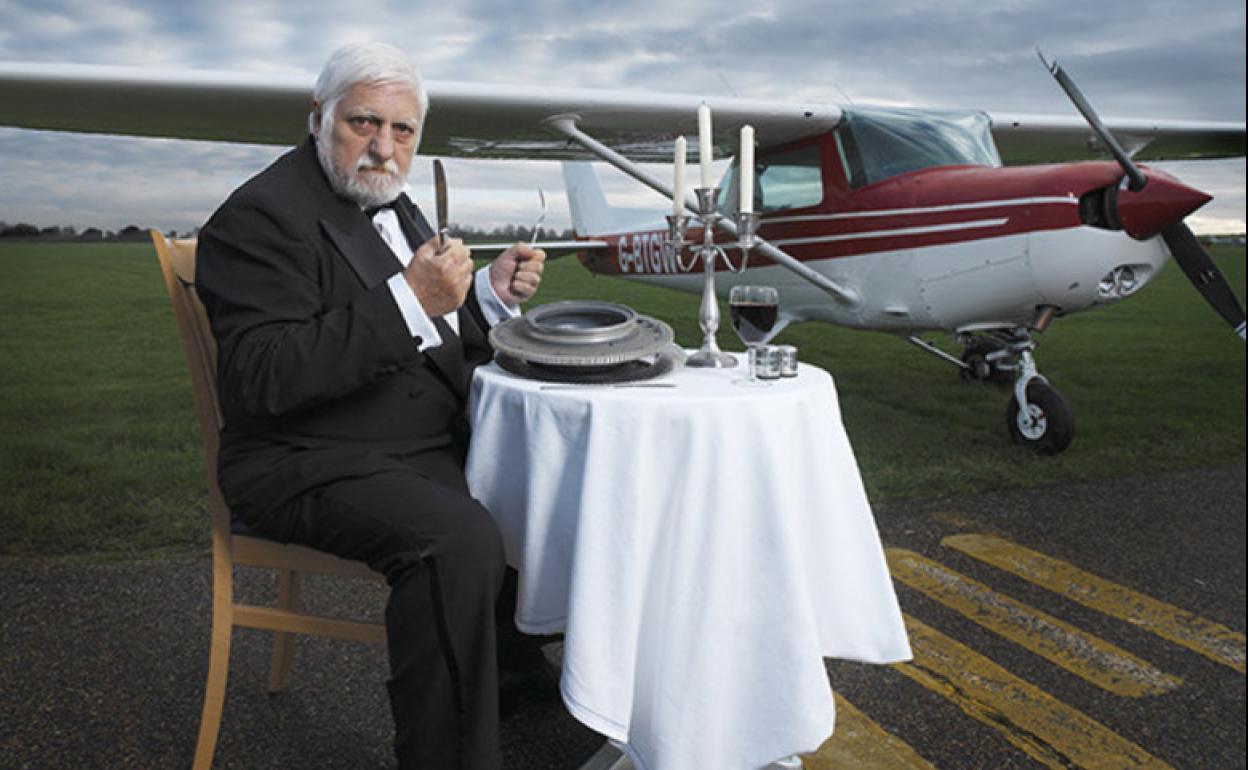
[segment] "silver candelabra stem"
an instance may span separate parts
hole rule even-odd
[[[716,261],[724,254],[714,243],[715,224],[721,217],[716,208],[719,189],[712,187],[696,189],[699,206],[698,218],[703,222],[703,242],[699,250],[703,263],[705,280],[699,315],[699,324],[704,336],[701,348],[687,359],[686,366],[699,367],[728,368],[737,365],[737,358],[721,351],[716,338],[720,317],[719,308],[714,286]]]

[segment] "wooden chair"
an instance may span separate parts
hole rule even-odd
[[[217,484],[217,457],[222,417],[216,391],[216,348],[205,311],[195,291],[195,239],[168,240],[154,228],[151,234],[186,355],[205,452],[211,523],[213,584],[211,642],[208,675],[193,770],[207,770],[211,765],[221,722],[227,680],[232,629],[238,626],[276,631],[268,687],[272,693],[286,690],[293,656],[293,634],[310,634],[359,641],[385,643],[384,628],[380,623],[366,623],[304,613],[298,609],[300,576],[304,572],[374,579],[381,577],[360,562],[344,560],[320,551],[232,533],[230,513]],[[235,602],[233,592],[233,567],[237,565],[276,569],[278,590],[276,607],[255,606]]]

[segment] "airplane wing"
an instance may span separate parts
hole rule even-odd
[[[1245,123],[1228,122],[1128,119],[1107,118],[1103,120],[1119,143],[1137,160],[1172,160],[1244,157],[1245,153]],[[993,136],[1003,161],[1008,164],[1059,162],[1087,159],[1104,160],[1109,154],[1083,117],[1073,112],[1067,116],[990,113]]]
[[[843,113],[837,104],[553,87],[427,81],[431,105],[422,141],[421,154],[484,158],[589,159],[591,155],[545,128],[542,122],[557,115],[578,115],[580,129],[634,161],[670,161],[673,137],[685,134],[697,142],[696,109],[705,100],[714,111],[716,156],[734,155],[740,126],[750,123],[766,147],[824,133],[837,125]],[[314,77],[306,74],[265,74],[196,70],[154,70],[131,67],[0,62],[0,125],[53,130],[268,144],[292,145],[303,139]],[[1106,119],[1105,123],[1140,160],[1239,157],[1245,155],[1245,123]],[[1004,161],[1009,164],[1104,157],[1086,123],[1074,112],[1064,116],[991,114],[994,135]]]
[[[696,108],[705,100],[714,110],[717,156],[734,155],[740,127],[748,122],[772,145],[823,133],[837,124],[842,114],[835,105],[601,90],[426,81],[431,106],[422,137],[421,154],[478,158],[585,159],[594,157],[543,126],[543,121],[556,115],[578,114],[580,128],[635,161],[672,161],[672,140],[678,135],[697,136]],[[27,128],[267,144],[296,145],[305,135],[314,76],[233,73],[216,71],[154,71],[128,67],[0,63],[0,124]]]

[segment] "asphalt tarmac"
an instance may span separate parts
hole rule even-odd
[[[904,613],[968,656],[964,671],[941,670],[942,648],[916,644],[916,661],[907,668],[827,661],[832,688],[895,744],[941,770],[1088,767],[1244,768],[1245,764],[1245,467],[1239,465],[1093,483],[875,506],[881,537],[893,556],[908,550],[1017,603],[1027,612],[1039,610],[1095,640],[1090,645],[1125,651],[1159,671],[1165,686],[1158,692],[1130,695],[1113,692],[1028,647],[1034,632],[1015,638],[987,626],[988,607],[965,609],[898,579],[898,593]],[[84,566],[1,566],[0,580],[0,769],[188,768],[193,751],[206,672],[209,622],[209,561],[197,558]],[[265,691],[270,636],[242,628],[235,633],[225,713],[214,767],[241,770],[328,768],[379,770],[392,767],[384,651],[378,646],[303,637],[299,639],[290,692],[270,697]],[[1093,603],[1089,606],[957,550],[950,535],[989,535],[1174,607],[1189,629],[1223,625],[1239,657],[1238,668],[1160,636],[1135,617],[1115,617]],[[507,770],[573,770],[596,751],[602,740],[552,703],[532,703],[503,721],[503,747]],[[308,581],[304,596],[312,606],[351,608],[361,617],[377,617],[385,600],[382,586],[354,581]],[[1069,718],[1029,720],[1044,711],[1075,715],[1096,730],[1067,734],[1052,726]],[[239,589],[260,599],[273,591],[265,579],[240,569]],[[977,690],[982,669],[1016,684],[1003,694]],[[838,767],[881,767],[888,760],[853,758],[839,753]],[[828,749],[808,767],[831,767]]]

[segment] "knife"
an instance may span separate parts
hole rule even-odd
[[[449,232],[449,227],[447,193],[447,184],[444,169],[440,159],[433,159],[435,194],[435,201],[439,243],[439,254],[445,249]]]

